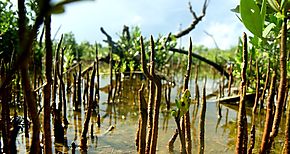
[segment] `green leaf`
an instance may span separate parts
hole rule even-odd
[[[171,113],[171,114],[173,117],[177,117],[177,111],[176,110],[172,110]]]
[[[280,6],[283,10],[284,8],[286,5],[285,5],[287,2],[287,0],[281,0],[281,4],[280,5],[282,6]]]
[[[267,0],[269,5],[270,5],[272,9],[273,9],[277,12],[279,12],[280,11],[279,4],[277,1],[278,0]]]
[[[240,11],[242,20],[246,28],[252,33],[257,36],[261,38],[262,36],[262,18],[260,14],[260,10],[256,3],[252,0],[241,0],[240,3]]]
[[[270,32],[276,25],[273,23],[269,24],[263,31],[263,38],[266,38],[267,36]]]
[[[181,107],[181,102],[179,100],[175,100],[176,106],[179,110]]]
[[[264,26],[265,19],[266,13],[266,0],[263,0],[260,14],[261,16],[262,29]]]
[[[180,111],[180,115],[182,115],[186,113],[189,109],[190,103],[190,95],[191,97],[190,92],[187,88],[183,93],[181,98],[180,101],[180,109],[179,107]]]

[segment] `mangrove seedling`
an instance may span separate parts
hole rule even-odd
[[[182,129],[181,131],[180,125],[180,121],[181,117],[185,115],[189,109],[190,105],[190,96],[191,98],[190,92],[187,88],[183,93],[180,99],[179,100],[175,100],[176,105],[177,109],[173,109],[171,113],[173,117],[174,116],[177,127],[178,133],[180,137],[181,144],[182,148],[182,152],[183,154],[186,153],[185,142],[185,138],[181,135],[180,134],[182,134]]]

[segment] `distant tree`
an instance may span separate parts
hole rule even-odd
[[[69,52],[68,55],[70,55],[74,57],[74,61],[75,60],[79,61],[82,56],[82,54],[83,53],[79,52],[77,44],[75,37],[75,35],[71,32],[67,33],[66,32],[63,36],[63,46],[65,46],[66,47],[68,52]]]
[[[89,59],[93,60],[95,57],[95,45],[91,44],[89,43],[91,42],[85,41],[84,41],[80,43],[77,48],[78,48],[78,52],[81,53],[82,57],[82,59],[84,59],[89,60]]]
[[[14,54],[14,59],[15,57],[15,52],[17,52],[18,44],[18,39],[17,32],[18,34],[17,27],[17,16],[16,12],[11,9],[13,5],[9,0],[2,0],[4,1],[0,1],[0,14],[1,18],[0,19],[0,60],[3,61],[4,64],[8,64],[12,60],[11,58]]]

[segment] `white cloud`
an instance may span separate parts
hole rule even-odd
[[[62,27],[59,34],[71,31],[75,34],[77,41],[87,40],[91,42],[97,41],[100,42],[105,39],[104,35],[100,32],[99,28],[102,27],[115,39],[119,37],[115,34],[121,32],[124,24],[130,27],[136,25],[140,26],[143,35],[147,36],[152,35],[156,36],[159,34],[167,35],[169,32],[176,33],[180,24],[185,29],[192,21],[192,16],[188,9],[188,0],[173,1],[163,0],[139,0],[135,1],[129,0],[98,0],[93,2],[82,2],[71,4],[66,7],[66,13],[53,16],[52,23],[52,33],[56,32],[57,28],[62,24]],[[208,47],[215,47],[212,39],[202,32],[205,30],[209,33],[214,35],[215,40],[220,48],[227,48],[236,43],[241,33],[241,25],[237,24],[238,20],[232,12],[229,11],[239,2],[236,2],[222,0],[218,1],[210,1],[209,7],[204,18],[189,35],[183,38],[183,44],[186,45],[188,41],[188,37],[192,36],[194,42],[198,44],[202,44]],[[191,0],[192,5],[197,15],[200,15],[202,7],[203,1],[197,0]]]
[[[142,17],[138,15],[134,15],[136,16],[133,16],[131,23],[134,25],[136,25],[140,26],[142,23]]]
[[[215,40],[217,44],[217,46],[221,49],[227,49],[234,45],[236,45],[238,42],[238,37],[241,36],[243,31],[245,31],[245,30],[242,25],[242,24],[236,22],[228,23],[211,22],[206,29],[204,29],[206,32],[213,36],[213,38],[204,33],[204,34],[197,43],[200,44],[204,45],[204,46],[212,48],[216,47],[214,40]]]

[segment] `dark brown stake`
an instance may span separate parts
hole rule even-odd
[[[153,78],[153,81],[156,87],[156,92],[154,104],[154,108],[153,123],[153,129],[152,138],[150,146],[151,146],[150,153],[151,154],[155,154],[156,152],[157,140],[158,136],[158,132],[159,114],[161,100],[162,88],[160,76],[156,75],[154,71],[154,65],[152,65],[151,70],[152,68],[151,74]],[[152,35],[150,38],[151,48],[151,63],[155,62],[154,61],[155,53],[154,47],[155,49],[154,42]]]
[[[82,98],[83,102],[84,108],[86,108],[86,104],[89,104],[87,103],[86,102],[86,97],[88,101],[88,96],[89,82],[89,71],[86,71],[86,79],[84,83],[84,86],[83,99]]]
[[[230,64],[228,70],[229,75],[228,88],[228,96],[232,95],[231,94],[231,87],[233,80],[233,74],[232,73],[233,69],[232,66],[233,68],[232,64]]]
[[[199,99],[200,95],[199,93],[198,78],[199,68],[199,64],[198,64],[196,65],[195,66],[195,96],[196,104],[199,105],[199,101],[200,97]]]
[[[270,87],[270,91],[267,102],[266,120],[265,123],[263,135],[260,148],[260,153],[262,154],[266,153],[267,150],[270,150],[269,141],[270,134],[273,123],[273,105],[275,93],[276,76],[275,71],[272,76],[271,86]]]
[[[112,77],[112,73],[113,69],[112,62],[113,58],[112,60],[112,48],[109,53],[109,59],[110,57],[109,62],[110,77],[110,85],[108,87],[108,98],[107,103],[109,104],[114,102],[111,102],[112,94],[113,84]]]
[[[189,154],[191,153],[192,143],[191,137],[190,120],[189,110],[185,113],[184,118],[184,125],[185,127],[181,129],[184,130],[185,130],[186,149],[186,152]],[[184,76],[183,92],[187,90],[188,89],[188,85],[191,72],[192,58],[192,41],[190,37],[190,41],[188,54],[187,71],[185,77]],[[182,124],[181,126],[183,126]]]
[[[139,122],[140,128],[139,126],[138,143],[138,153],[143,154],[145,153],[146,147],[146,135],[147,119],[148,115],[147,110],[147,104],[143,94],[144,87],[143,83],[142,85],[138,92],[139,100]]]
[[[61,48],[61,44],[63,39],[63,35],[61,35],[61,38],[57,46],[57,49],[55,55],[54,70],[54,77],[53,81],[52,94],[52,104],[53,112],[56,112],[56,94],[58,82],[57,77],[59,75],[57,75],[59,71],[59,53]],[[54,113],[53,113],[54,115],[56,114]]]
[[[150,74],[148,71],[145,62],[145,51],[143,42],[143,38],[142,35],[140,40],[141,48],[141,60],[143,72],[148,79],[153,82],[152,84],[149,96],[148,110],[149,130],[147,140],[146,153],[156,153],[156,149],[158,133],[159,112],[160,107],[161,95],[161,81],[159,76],[154,73],[154,57],[155,53],[154,48],[154,41],[152,35],[150,39],[151,45],[151,59],[150,64],[151,62],[150,70]],[[155,98],[153,98],[154,96],[155,90],[151,90],[156,87],[156,93]],[[153,118],[152,123],[154,124],[150,126],[150,122],[151,118]],[[153,117],[150,116],[152,116],[153,106],[154,103],[154,110]]]
[[[280,50],[280,79],[278,93],[278,98],[275,112],[273,125],[272,130],[270,134],[270,140],[269,147],[271,147],[271,146],[274,141],[274,139],[278,134],[279,127],[282,115],[284,103],[284,101],[286,94],[285,95],[287,84],[287,67],[286,63],[287,53],[287,20],[286,16],[288,15],[283,15],[285,16],[282,24],[281,31]],[[284,14],[288,11],[283,10]]]
[[[153,109],[155,94],[155,87],[153,79],[154,65],[154,59],[152,56],[154,56],[154,53],[151,53],[151,56],[149,71],[151,72],[148,72],[145,62],[145,51],[143,42],[143,38],[142,35],[140,39],[141,49],[141,60],[143,72],[145,75],[149,80],[149,89],[148,114],[148,130],[146,146],[146,153],[148,154],[150,151],[150,144],[152,139],[153,121]]]
[[[63,48],[61,54],[61,59],[60,66],[61,64],[60,68],[61,67],[60,71],[58,75],[60,82],[60,87],[59,87],[61,91],[60,93],[61,95],[60,100],[62,100],[62,104],[61,102],[58,109],[58,112],[61,113],[63,109],[63,122],[66,128],[68,124],[67,115],[67,109],[66,105],[67,107],[66,101],[65,84],[63,80],[63,68],[64,54],[65,48]],[[61,118],[61,114],[60,113],[60,118]],[[63,108],[62,107],[63,105]]]
[[[165,92],[164,93],[165,97],[166,107],[169,112],[170,108],[170,104],[171,92],[171,83],[169,82],[168,81],[165,87],[165,91],[164,89]],[[171,69],[169,68],[167,68],[167,76],[170,76]]]
[[[260,99],[260,111],[264,108],[264,104],[263,106],[264,102],[265,94],[268,87],[269,82],[270,78],[269,80],[270,76],[270,59],[268,59],[268,64],[266,77],[264,86]]]
[[[255,130],[255,116],[257,108],[257,106],[259,99],[259,94],[260,82],[259,69],[258,64],[258,60],[256,60],[256,93],[254,105],[252,109],[252,124],[250,134],[250,146],[248,150],[248,154],[252,154],[252,152],[255,146],[255,133],[256,135]]]
[[[224,97],[225,96],[224,93],[225,86],[224,81],[224,76],[222,74],[221,81],[221,97]]]
[[[28,118],[27,103],[25,99],[24,98],[23,105],[24,110],[23,108],[24,112],[23,110],[24,114],[23,112],[24,115],[24,119],[25,131],[25,136],[28,140],[29,138],[29,125]]]
[[[252,52],[251,54],[252,50],[250,50],[250,55],[248,65],[249,65],[249,69],[250,75],[249,73],[249,78],[251,78],[252,68]],[[247,80],[247,87],[249,87],[251,83],[250,84],[250,80]]]
[[[252,111],[253,115],[255,115],[257,108],[257,107],[259,100],[259,96],[260,82],[260,76],[259,69],[258,60],[256,60],[256,93],[254,105]]]
[[[284,153],[290,153],[290,108],[289,104],[290,106],[290,101],[288,101],[286,115],[287,115],[286,120],[285,136],[284,148],[283,152],[284,150]]]
[[[155,89],[156,89],[153,81],[149,79],[149,94],[148,111],[148,125],[147,144],[148,142],[146,149],[146,153],[149,153],[150,149],[150,145],[152,138],[153,122],[153,110],[155,94]],[[151,62],[150,67],[149,65],[150,76],[152,72],[152,70],[151,72],[152,68],[152,64],[154,67],[154,62]]]
[[[81,141],[81,145],[80,145],[82,152],[87,152],[87,134],[90,120],[93,108],[94,88],[94,80],[96,71],[95,64],[94,62],[94,64],[93,71],[91,76],[90,85],[90,89],[89,102],[86,114],[86,116],[82,132]]]
[[[82,82],[81,77],[82,67],[80,62],[79,65],[79,70],[77,84],[78,85],[77,88],[77,99],[76,110],[79,111],[80,110],[79,106],[81,105],[81,99],[82,101],[81,94],[82,94],[81,91],[82,87],[82,83],[80,82]]]
[[[11,102],[12,101],[8,99],[11,98],[11,85],[7,85],[9,86],[5,87],[5,91],[2,93],[0,93],[0,97],[2,102],[1,107],[2,107],[1,116],[1,128],[2,132],[3,146],[3,152],[8,154],[12,153],[12,149],[10,147],[11,142],[8,142],[11,140],[10,127],[11,129],[10,118],[9,102]],[[1,77],[5,75],[5,71],[1,71]],[[3,62],[1,67],[4,68],[3,64]],[[1,148],[0,150],[1,152]]]
[[[174,143],[178,135],[178,129],[176,129],[174,134],[173,135],[170,139],[168,143],[168,146],[169,152],[173,152],[174,147]],[[178,121],[177,124],[179,123]]]
[[[78,110],[77,105],[77,77],[75,73],[73,75],[73,106],[75,111]]]
[[[95,97],[97,102],[99,102],[100,97],[99,90],[99,75],[100,77],[99,72],[99,65],[98,50],[98,46],[96,43],[96,73],[97,81],[96,88]],[[99,114],[99,111],[98,112]]]
[[[240,100],[239,104],[238,121],[237,136],[236,149],[236,153],[240,154],[247,153],[247,121],[245,105],[246,87],[246,79],[247,61],[248,48],[247,45],[247,38],[246,33],[243,33],[243,59],[241,75],[241,79],[242,79],[240,87]]]
[[[51,132],[51,127],[50,122],[51,124],[50,116],[51,110],[50,106],[51,96],[52,74],[52,50],[51,31],[51,16],[49,13],[45,18],[45,32],[46,60],[45,59],[46,64],[45,69],[46,67],[46,73],[45,71],[46,77],[46,84],[44,87],[44,119],[43,119],[44,135],[45,142],[44,143],[44,150],[46,154],[52,153],[52,149]]]
[[[199,135],[199,152],[197,153],[202,154],[203,154],[205,149],[204,139],[205,133],[205,123],[206,107],[206,79],[205,77],[203,91],[202,101],[200,114],[199,127],[200,134]]]

